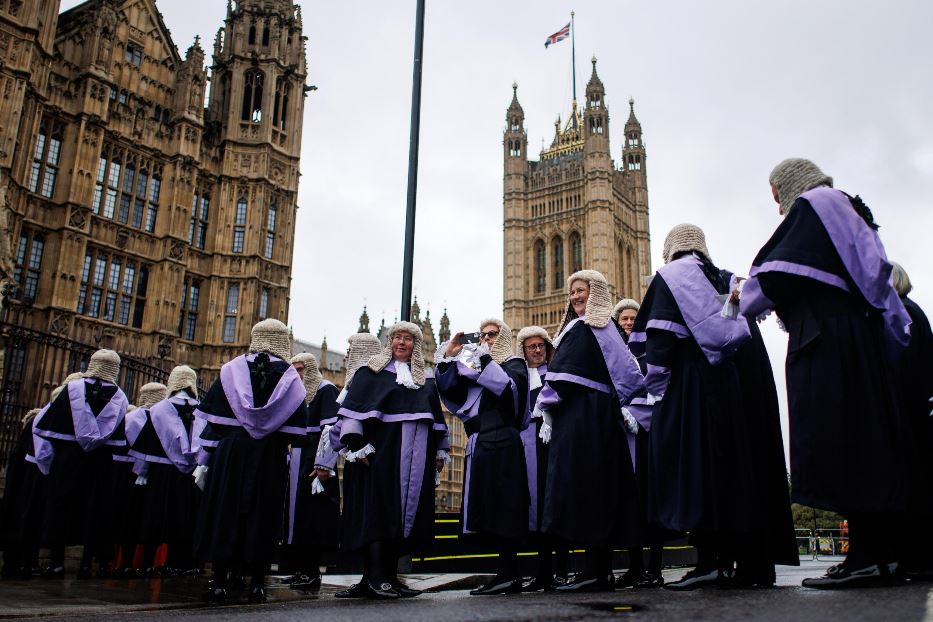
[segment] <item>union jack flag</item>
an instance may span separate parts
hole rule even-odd
[[[569,37],[570,33],[571,24],[568,22],[563,28],[548,37],[545,42],[545,48],[551,45],[561,41]]]

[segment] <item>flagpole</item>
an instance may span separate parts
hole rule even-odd
[[[576,103],[576,77],[575,54],[575,36],[574,17],[575,13],[573,10],[571,13],[571,28],[572,50],[572,64],[573,86],[573,102]]]
[[[413,259],[415,228],[420,120],[424,26],[425,0],[417,0],[416,13],[416,24],[413,71],[410,135],[407,203],[404,250],[403,269],[402,296],[400,314],[403,321],[410,321],[413,272]]]

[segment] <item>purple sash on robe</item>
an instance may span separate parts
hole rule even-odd
[[[751,332],[744,318],[733,320],[721,317],[723,303],[718,299],[719,294],[700,269],[700,261],[692,256],[685,256],[661,267],[658,272],[668,286],[673,296],[691,334],[710,364],[715,366],[735,353],[740,347],[751,339]]]
[[[118,388],[110,400],[96,417],[87,402],[85,379],[80,379],[68,383],[67,389],[73,425],[74,435],[50,431],[34,426],[35,434],[45,438],[77,442],[86,453],[92,451],[107,443],[116,428],[123,421],[128,405],[128,401],[123,391]],[[124,441],[115,441],[111,444],[124,445]],[[36,424],[40,423],[42,412],[36,419]],[[102,382],[106,386],[113,386],[112,383]]]
[[[911,319],[890,280],[892,265],[888,262],[883,245],[876,231],[871,229],[852,207],[850,200],[842,191],[827,187],[819,187],[806,192],[800,196],[808,201],[822,222],[848,273],[867,302],[875,308],[883,311],[887,332],[896,342],[904,346],[909,344]]]
[[[262,439],[277,431],[301,435],[305,434],[306,429],[284,425],[305,400],[306,392],[301,379],[294,367],[289,366],[280,378],[268,401],[264,406],[256,407],[253,400],[252,386],[247,357],[256,355],[242,355],[221,366],[220,376],[222,388],[238,425],[242,426],[253,439]],[[231,425],[229,418],[221,418],[199,411],[199,415],[211,422],[223,425]],[[279,359],[270,355],[271,361]]]
[[[841,191],[827,187],[817,187],[800,195],[807,200],[823,225],[848,274],[866,301],[873,307],[882,311],[888,341],[904,346],[909,343],[911,319],[890,281],[892,267],[887,259],[884,247],[876,231],[871,229],[853,208],[850,199]],[[741,312],[748,317],[754,318],[775,308],[775,303],[765,296],[756,277],[760,273],[779,272],[802,276],[849,291],[846,281],[839,276],[805,265],[787,261],[767,261],[750,269],[750,277],[743,287],[740,304]]]
[[[138,409],[126,414],[124,423],[125,429],[125,434],[127,442],[130,446],[134,445],[146,422],[146,415],[147,409],[141,408],[136,408]]]
[[[40,471],[43,475],[48,475],[54,456],[54,448],[51,442],[47,439],[37,434],[36,424],[49,408],[51,403],[43,407],[43,408],[32,421],[34,456],[26,455],[26,461],[35,463]]]
[[[191,473],[197,464],[198,448],[194,440],[200,436],[207,424],[204,419],[197,418],[193,420],[190,433],[185,427],[174,405],[186,405],[197,404],[197,400],[188,396],[175,395],[154,405],[149,411],[149,416],[166,457],[143,454],[135,450],[130,450],[130,455],[151,462],[173,465],[183,473]],[[129,429],[126,434],[129,438]]]

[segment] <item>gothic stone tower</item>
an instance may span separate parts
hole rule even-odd
[[[110,346],[124,357],[120,380],[132,400],[137,386],[181,362],[201,370],[201,383],[210,383],[223,363],[247,348],[251,324],[265,317],[287,319],[307,67],[300,9],[290,0],[231,0],[213,48],[210,77],[199,39],[180,55],[154,0],[88,0],[59,15],[59,0],[0,0],[0,198],[6,225],[0,245],[0,279],[7,279],[3,297],[8,307],[0,322],[5,359],[0,394],[0,458],[11,422],[25,410],[40,405],[68,372],[81,370],[93,348]]]
[[[640,125],[634,113],[634,102],[630,101],[630,113],[626,126],[621,168],[616,166],[610,151],[609,114],[603,85],[597,73],[595,57],[582,114],[574,100],[570,117],[563,125],[558,117],[551,146],[541,152],[538,161],[528,159],[524,113],[517,97],[517,86],[513,84],[513,99],[507,111],[504,138],[504,314],[506,323],[515,328],[537,324],[554,333],[567,306],[566,277],[582,268],[595,269],[606,275],[613,296],[641,299],[644,293],[644,277],[651,275],[645,154]]]

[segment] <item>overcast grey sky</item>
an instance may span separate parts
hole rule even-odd
[[[863,197],[874,213],[890,257],[904,264],[915,285],[914,299],[929,312],[933,311],[933,271],[926,246],[933,226],[933,50],[933,3],[922,0],[785,0],[781,2],[605,0],[470,1],[427,0],[415,277],[415,289],[423,310],[430,307],[435,327],[445,305],[455,328],[474,330],[482,317],[502,314],[502,132],[513,80],[518,82],[532,154],[553,135],[553,120],[570,110],[570,40],[545,49],[542,43],[576,12],[578,89],[581,98],[594,53],[607,95],[612,153],[618,162],[628,97],[634,97],[646,144],[653,263],[658,268],[662,241],[672,225],[686,220],[704,227],[715,263],[745,274],[756,252],[780,221],[766,179],[773,165],[787,156],[809,157],[836,179],[836,186]],[[302,1],[311,84],[319,86],[306,102],[290,320],[298,337],[343,348],[365,302],[374,324],[397,316],[400,296],[415,0],[316,2]],[[207,53],[225,12],[226,0],[156,0],[182,53],[200,33]],[[763,326],[781,391],[786,339],[769,319]],[[64,0],[62,10],[79,2]]]

